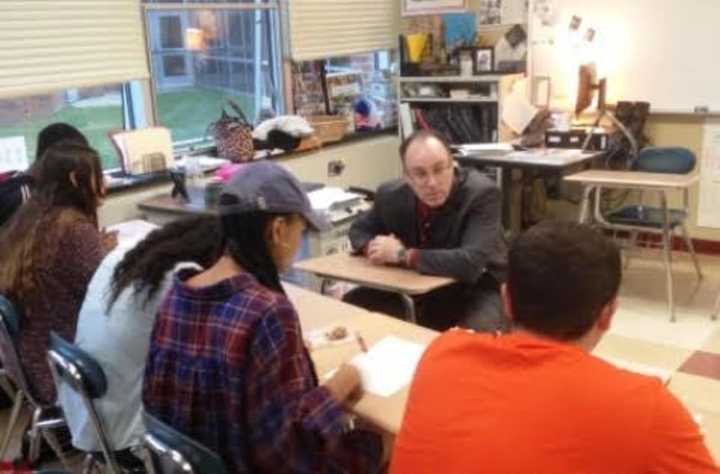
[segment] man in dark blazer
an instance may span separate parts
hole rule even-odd
[[[484,331],[506,330],[508,323],[501,310],[499,287],[506,277],[506,249],[500,222],[500,192],[493,182],[475,170],[455,168],[451,150],[442,136],[430,131],[420,131],[407,138],[399,148],[406,178],[382,184],[376,194],[373,208],[353,222],[349,234],[354,252],[364,255],[374,264],[404,266],[422,273],[455,278],[458,283],[431,293],[420,299],[418,317],[419,323],[441,330],[456,325]],[[366,288],[359,288],[348,293],[344,300],[373,310],[402,315],[402,303],[392,294]]]

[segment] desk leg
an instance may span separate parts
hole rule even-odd
[[[588,219],[589,210],[590,204],[590,197],[594,188],[589,185],[585,185],[583,190],[583,194],[581,203],[581,207],[579,217],[579,223],[585,223]]]
[[[327,278],[321,278],[320,285],[320,294],[325,295],[327,294],[327,290],[331,280]]]
[[[415,303],[414,299],[410,296],[401,292],[400,295],[405,306],[407,318],[408,321],[414,324],[418,323],[417,322],[416,317]]]
[[[675,322],[676,320],[674,301],[673,288],[672,261],[672,235],[670,227],[670,223],[669,214],[665,192],[661,192],[661,204],[663,215],[663,253],[666,272],[668,307],[671,322]]]

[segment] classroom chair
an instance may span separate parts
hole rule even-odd
[[[30,406],[33,412],[29,434],[29,461],[32,465],[38,458],[39,454],[41,437],[45,439],[67,469],[68,465],[59,443],[52,431],[67,424],[55,405],[46,405],[39,402],[34,391],[30,385],[20,360],[15,342],[21,326],[21,317],[16,307],[4,296],[0,295],[0,358],[7,376],[17,388],[9,422],[0,449],[0,459],[4,459],[13,432],[19,420],[20,411],[26,404]]]
[[[667,196],[664,190],[655,191],[660,199],[661,207],[643,205],[643,190],[639,189],[640,193],[640,204],[628,205],[603,215],[599,210],[599,199],[595,200],[595,218],[605,227],[615,230],[628,231],[631,236],[631,245],[636,245],[639,232],[660,235],[662,252],[666,274],[668,303],[671,321],[675,321],[672,267],[672,241],[674,233],[678,228],[691,256],[698,279],[702,279],[702,274],[693,245],[684,223],[689,215],[688,188],[683,189],[683,209],[667,208]],[[696,157],[689,149],[678,147],[649,147],[640,151],[632,166],[632,171],[653,173],[686,174],[691,173],[695,167]],[[600,196],[600,190],[598,190],[596,196]],[[666,214],[663,208],[668,209]]]
[[[144,445],[146,452],[146,460],[150,474],[223,474],[227,472],[224,463],[220,457],[215,453],[144,411],[143,417],[147,431],[144,438]]]
[[[90,452],[86,454],[83,466],[83,473],[93,472],[97,467],[101,471],[103,465],[112,473],[144,472],[141,460],[136,458],[127,450],[115,451],[109,441],[104,427],[103,420],[95,408],[94,401],[106,393],[108,384],[104,371],[97,361],[87,353],[75,345],[68,342],[54,332],[50,333],[50,348],[48,352],[48,360],[58,393],[64,383],[81,398],[93,425],[102,452]]]

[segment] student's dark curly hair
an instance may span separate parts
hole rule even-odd
[[[182,262],[194,262],[206,269],[219,259],[223,251],[222,229],[218,218],[214,216],[198,216],[171,222],[163,227],[152,232],[134,248],[129,251],[115,268],[111,285],[111,291],[107,309],[110,309],[122,291],[132,286],[134,295],[144,297],[143,304],[147,304],[160,288],[166,273]]]
[[[237,264],[256,278],[260,284],[274,291],[285,294],[281,285],[277,267],[270,254],[267,239],[268,224],[274,218],[285,214],[270,213],[258,211],[247,212],[227,214],[221,217],[223,230],[225,237],[225,251]],[[237,198],[228,194],[221,195],[220,206],[237,204]]]

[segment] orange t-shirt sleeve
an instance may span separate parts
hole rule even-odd
[[[648,473],[667,473],[720,474],[720,469],[714,461],[705,444],[704,439],[697,424],[692,418],[689,412],[675,396],[663,387],[658,396],[656,403],[656,411],[650,426],[649,441],[651,448],[648,459]]]

